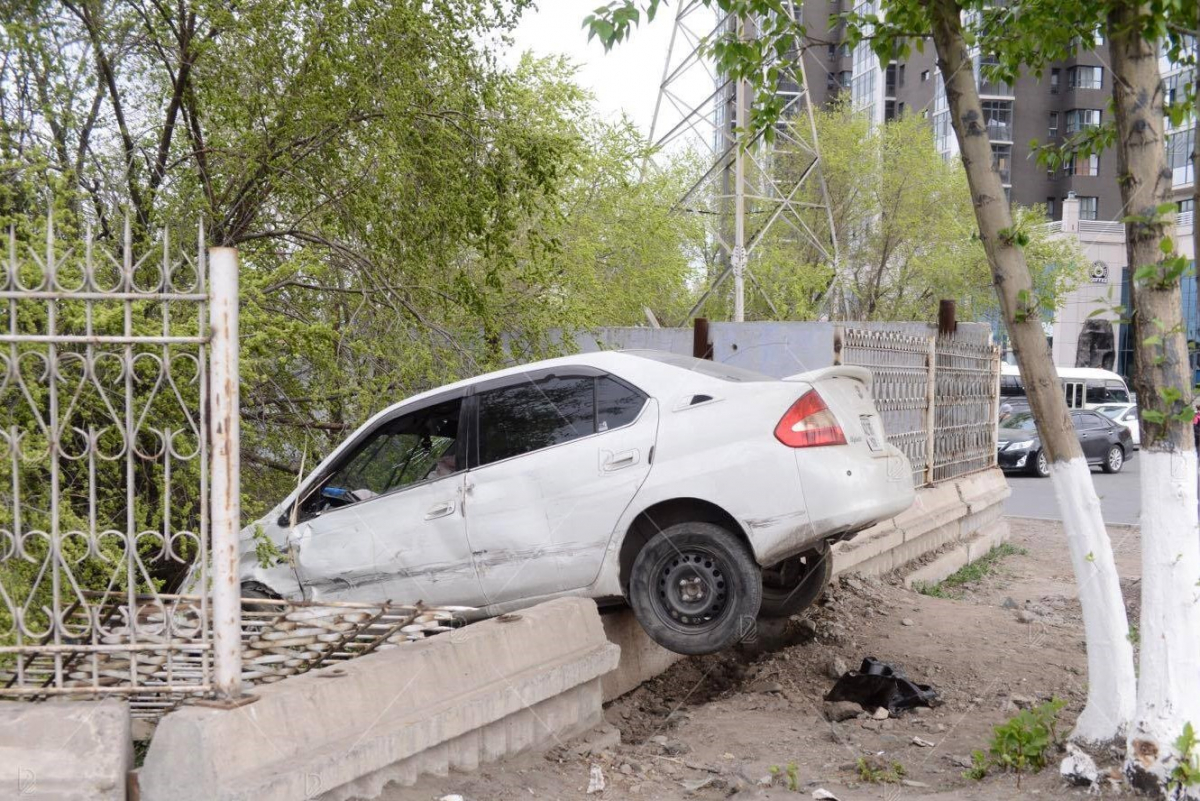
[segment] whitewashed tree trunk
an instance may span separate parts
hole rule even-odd
[[[1197,458],[1191,426],[1192,378],[1183,323],[1180,280],[1167,274],[1162,245],[1174,231],[1174,209],[1167,210],[1171,196],[1171,176],[1165,165],[1163,99],[1156,42],[1143,36],[1138,23],[1149,9],[1138,1],[1124,0],[1110,6],[1108,25],[1116,118],[1119,183],[1127,215],[1126,242],[1129,270],[1156,265],[1158,273],[1131,282],[1135,375],[1141,429],[1142,595],[1137,713],[1128,738],[1126,773],[1132,783],[1144,789],[1161,790],[1180,756],[1174,745],[1188,721],[1200,731],[1200,531],[1197,515]],[[1183,790],[1187,798],[1200,798],[1200,786]]]
[[[935,44],[950,113],[976,211],[977,220],[1002,309],[1040,435],[1048,459],[1079,589],[1087,642],[1088,666],[1088,700],[1071,737],[1084,742],[1101,743],[1124,737],[1135,709],[1135,676],[1127,622],[1111,548],[1092,480],[1073,426],[1044,332],[1025,256],[1014,236],[1012,218],[999,176],[992,167],[992,152],[961,20],[961,8],[956,0],[928,0]]]

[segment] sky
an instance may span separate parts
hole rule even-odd
[[[515,46],[505,55],[505,62],[514,67],[524,51],[529,50],[538,55],[564,54],[578,65],[577,83],[595,93],[597,109],[606,119],[617,119],[622,110],[648,137],[671,34],[674,6],[667,6],[653,24],[642,24],[630,38],[606,54],[602,45],[596,40],[589,42],[582,21],[605,0],[540,0],[538,9],[527,11],[514,33]]]

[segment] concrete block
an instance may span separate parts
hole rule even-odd
[[[497,618],[473,624],[455,632],[339,664],[340,676],[330,678],[328,668],[255,689],[258,701],[229,711],[189,706],[167,715],[159,725],[140,775],[141,797],[146,801],[279,801],[317,796],[330,800],[378,794],[387,781],[413,782],[420,773],[440,773],[575,735],[600,722],[601,676],[617,666],[619,649],[606,639],[595,604],[589,599],[565,598],[522,610],[510,623]]]
[[[4,770],[0,782],[0,797],[37,801],[125,801],[127,775],[133,764],[132,740],[129,707],[124,700],[111,699],[99,701],[0,702],[0,764]]]
[[[608,702],[635,689],[644,682],[660,674],[673,664],[685,657],[668,650],[657,644],[646,634],[630,609],[626,608],[607,612],[601,616],[605,633],[609,641],[620,647],[620,659],[617,668],[602,677],[603,699]]]
[[[978,531],[969,538],[956,544],[932,560],[913,571],[904,577],[904,584],[909,587],[919,584],[936,584],[971,562],[978,560],[989,551],[1009,538],[1009,529],[1007,523],[1002,517]]]

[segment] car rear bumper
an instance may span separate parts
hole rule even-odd
[[[793,517],[746,521],[759,563],[769,565],[808,549],[828,538],[858,531],[899,514],[911,506],[915,497],[910,464],[901,452],[891,444],[884,444],[884,453],[875,458],[865,459],[854,449],[835,446],[797,450],[796,457],[807,510]]]

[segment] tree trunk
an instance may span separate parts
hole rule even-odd
[[[1052,359],[1023,251],[1013,238],[1011,213],[998,174],[992,169],[992,155],[971,60],[963,34],[960,5],[954,0],[928,0],[939,67],[977,218],[1005,321],[1050,468],[1078,585],[1086,633],[1089,672],[1087,702],[1072,735],[1077,740],[1099,744],[1124,736],[1135,709],[1135,679],[1126,618],[1111,548],[1088,465],[1081,450]]]
[[[1136,370],[1133,381],[1138,394],[1141,433],[1142,577],[1141,642],[1136,716],[1129,733],[1126,770],[1133,785],[1156,790],[1163,787],[1178,756],[1174,744],[1188,721],[1200,728],[1200,593],[1195,585],[1200,572],[1200,541],[1197,522],[1197,459],[1191,424],[1192,390],[1179,276],[1167,273],[1173,253],[1165,258],[1161,246],[1174,231],[1170,170],[1165,169],[1163,97],[1156,42],[1143,36],[1139,24],[1150,9],[1133,0],[1112,4],[1108,21],[1116,121],[1119,182],[1126,212],[1126,251],[1131,274],[1151,266],[1156,274],[1130,281]],[[1188,798],[1200,798],[1200,788],[1190,788]]]

